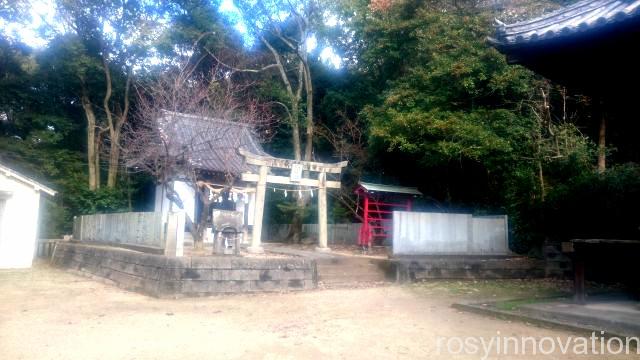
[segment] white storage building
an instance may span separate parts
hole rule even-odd
[[[53,190],[22,174],[0,163],[0,269],[13,268],[26,268],[31,267],[36,249],[38,233],[40,198],[43,193],[52,196],[57,193]]]

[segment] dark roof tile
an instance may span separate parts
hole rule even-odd
[[[177,153],[183,151],[190,156],[190,160],[193,166],[202,170],[230,173],[236,175],[242,172],[254,170],[252,166],[245,164],[244,159],[237,150],[241,147],[257,155],[267,155],[258,141],[251,126],[242,123],[166,111],[165,116],[158,120],[159,129],[161,134],[170,138],[173,150]]]
[[[505,24],[496,20],[497,26],[496,36],[488,39],[499,47],[515,46],[526,43],[548,40],[581,32],[599,28],[615,22],[625,21],[634,17],[640,17],[640,0],[584,0],[536,18],[511,24]]]

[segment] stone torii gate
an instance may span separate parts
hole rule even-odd
[[[258,174],[246,172],[241,175],[241,181],[257,183],[254,218],[254,226],[252,234],[251,246],[247,250],[253,253],[262,253],[261,238],[263,219],[266,188],[266,183],[318,187],[318,215],[319,231],[317,251],[325,252],[330,251],[327,245],[327,188],[335,188],[339,189],[341,185],[340,181],[333,181],[327,180],[327,173],[334,174],[341,174],[343,168],[347,166],[347,161],[336,163],[324,163],[292,160],[258,155],[253,154],[243,149],[238,149],[239,153],[244,157],[247,164],[259,166]],[[269,174],[269,168],[290,169],[290,177]],[[318,173],[317,178],[310,178],[303,176],[312,172]]]

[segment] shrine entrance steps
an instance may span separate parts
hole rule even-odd
[[[358,287],[382,285],[395,282],[396,276],[395,266],[389,259],[377,256],[363,256],[316,252],[312,250],[305,250],[278,244],[264,244],[266,251],[312,258],[316,261],[317,267],[318,288],[353,287]]]
[[[377,259],[362,257],[337,256],[329,259],[316,259],[317,264],[318,282],[319,286],[332,287],[349,287],[361,285],[372,285],[389,283],[395,281],[396,274],[392,264],[389,260],[383,259]]]

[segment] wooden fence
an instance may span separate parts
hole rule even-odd
[[[128,212],[126,213],[100,214],[79,216],[74,218],[73,238],[77,241],[90,242],[141,247],[161,250],[165,248],[166,241],[165,228],[161,212]]]

